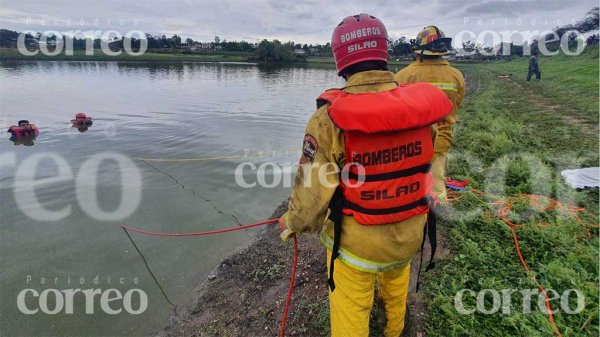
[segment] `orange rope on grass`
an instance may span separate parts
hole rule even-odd
[[[476,197],[481,202],[498,208],[494,213],[508,226],[511,232],[519,261],[527,273],[531,275],[531,271],[522,254],[516,230],[522,228],[522,225],[513,223],[509,218],[512,211],[512,206],[520,199],[527,198],[531,205],[542,211],[556,211],[566,213],[573,217],[581,226],[587,238],[592,238],[592,234],[588,228],[589,226],[597,228],[600,227],[598,224],[586,224],[579,216],[587,211],[583,208],[572,206],[566,206],[554,199],[540,195],[528,194],[519,194],[517,196],[505,199],[494,197],[497,201],[488,202]],[[530,279],[542,293],[545,299],[545,303],[548,313],[548,318],[556,336],[562,337],[554,319],[554,315],[550,305],[550,300],[546,291],[541,284],[537,281],[536,277],[532,275]],[[457,193],[449,193],[449,202],[461,200]],[[474,189],[469,190],[476,195],[483,196],[492,196],[485,192]],[[550,223],[544,222],[537,225],[541,227],[549,227]]]

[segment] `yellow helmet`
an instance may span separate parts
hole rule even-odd
[[[447,38],[443,32],[439,28],[435,26],[426,26],[417,36],[415,40],[411,40],[412,47],[414,52],[423,55],[444,55],[448,53],[451,47],[452,38]]]

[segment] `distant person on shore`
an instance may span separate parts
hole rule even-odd
[[[530,81],[533,74],[537,75],[536,76],[536,79],[539,80],[541,79],[541,73],[539,69],[538,59],[537,57],[537,53],[533,53],[529,60],[528,70],[527,81]]]
[[[427,26],[417,35],[416,39],[412,41],[415,61],[395,74],[399,84],[406,83],[426,82],[432,84],[444,91],[453,104],[453,111],[449,116],[437,123],[438,135],[435,145],[435,153],[433,158],[431,171],[434,177],[434,185],[433,190],[441,203],[446,202],[446,185],[445,170],[452,141],[453,126],[458,121],[458,114],[464,96],[465,86],[463,74],[458,70],[450,65],[448,61],[442,57],[450,51],[452,39],[447,37],[437,26]]]
[[[377,282],[379,299],[386,317],[384,335],[388,337],[409,336],[410,328],[406,301],[410,276],[410,263],[423,241],[425,223],[432,205],[430,163],[433,156],[435,132],[434,124],[452,111],[452,104],[441,90],[428,83],[421,83],[399,86],[388,68],[388,35],[385,27],[379,19],[364,13],[345,18],[334,30],[331,44],[338,74],[346,80],[345,88],[324,91],[317,100],[317,109],[308,122],[303,142],[303,150],[287,212],[280,219],[281,237],[285,240],[295,233],[320,232],[320,239],[327,251],[331,335],[335,337],[367,337],[369,333],[369,319],[374,300],[374,289]]]

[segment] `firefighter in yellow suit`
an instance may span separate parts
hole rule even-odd
[[[445,169],[449,151],[452,143],[452,135],[453,127],[458,119],[458,112],[461,106],[465,90],[464,78],[462,73],[454,67],[450,66],[448,61],[442,58],[442,55],[447,55],[451,44],[451,38],[447,38],[437,26],[428,26],[421,31],[413,42],[413,48],[415,55],[415,61],[398,72],[395,78],[400,83],[428,82],[436,86],[445,92],[455,107],[450,115],[438,123],[438,135],[435,145],[435,153],[432,163],[432,173],[434,177],[434,191],[440,202],[444,202],[446,198],[445,177]]]
[[[334,337],[369,336],[369,318],[374,300],[374,289],[377,282],[387,319],[384,331],[386,337],[406,336],[405,319],[411,260],[419,249],[422,241],[427,214],[413,213],[400,221],[387,221],[377,225],[366,225],[357,221],[356,215],[340,214],[341,232],[338,252],[332,260],[335,243],[335,221],[331,221],[331,203],[343,182],[339,170],[357,157],[346,153],[348,142],[342,127],[334,123],[331,107],[343,105],[339,102],[322,102],[308,122],[303,143],[303,151],[295,180],[287,213],[282,216],[279,223],[284,241],[295,233],[320,233],[320,240],[326,246],[330,280],[335,274],[335,282],[331,282],[329,295],[331,332]],[[337,94],[359,97],[371,97],[370,101],[365,98],[358,104],[367,107],[353,110],[372,114],[370,107],[377,104],[380,94],[392,96],[399,87],[387,65],[387,33],[381,20],[367,14],[346,17],[335,29],[332,38],[332,47],[338,72],[346,81],[346,86]],[[433,147],[435,136],[435,122],[451,113],[452,105],[442,91],[429,84],[419,84],[418,95],[411,95],[413,107],[405,116],[393,115],[399,110],[392,106],[389,118],[359,118],[352,120],[359,124],[377,119],[383,125],[395,118],[395,123],[403,123],[407,119],[431,118],[430,122],[419,124],[419,128],[429,130],[428,136],[421,138],[424,147],[417,152],[429,153],[428,164],[433,156]],[[407,157],[410,151],[403,149],[387,158],[398,161],[399,156]],[[431,180],[420,185],[429,193],[431,189]],[[387,142],[382,142],[380,149],[391,145]],[[390,136],[389,141],[398,141],[397,136]],[[390,106],[383,102],[379,107],[383,109]],[[389,220],[398,214],[387,214]],[[403,195],[399,198],[402,203],[407,196]],[[394,178],[401,181],[408,178]],[[409,105],[404,101],[400,106]],[[345,108],[353,108],[352,103]],[[383,199],[384,207],[388,201]]]

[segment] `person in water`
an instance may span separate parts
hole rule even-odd
[[[72,124],[77,125],[91,125],[93,122],[92,118],[87,116],[85,113],[81,112],[76,114],[75,119],[71,120]]]

